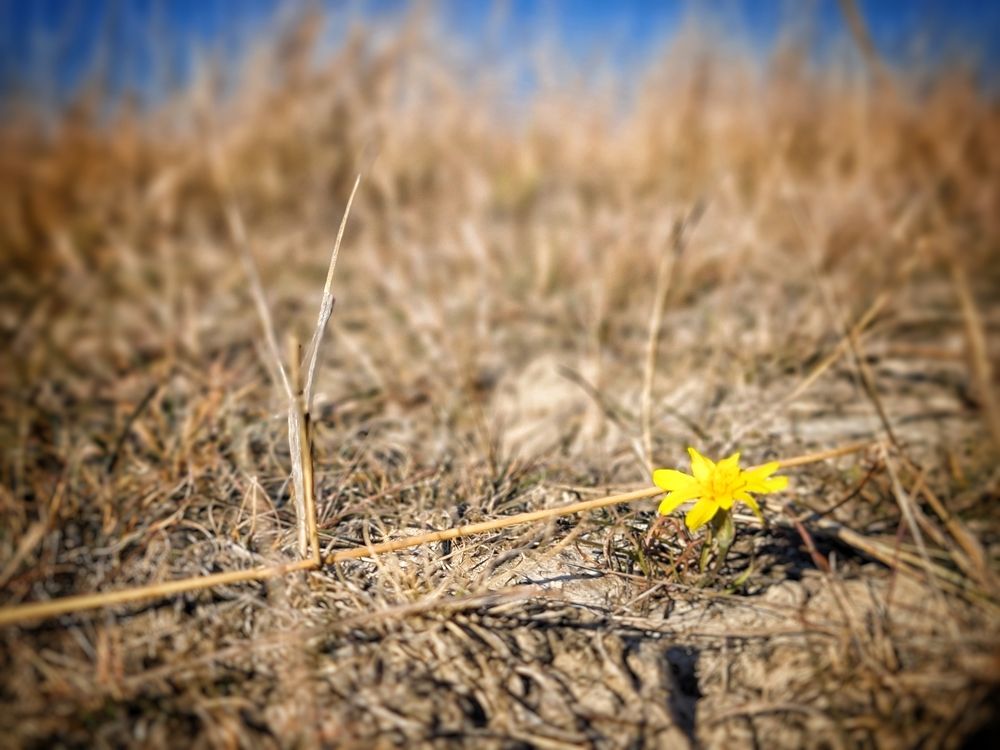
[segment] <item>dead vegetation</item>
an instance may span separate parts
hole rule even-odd
[[[308,340],[333,239],[356,173],[363,172],[334,285],[338,303],[317,374],[312,422],[320,541],[326,551],[543,508],[648,484],[648,466],[682,465],[688,443],[714,454],[738,447],[751,463],[872,438],[872,451],[792,471],[793,489],[766,502],[769,527],[743,523],[723,577],[707,584],[684,556],[683,532],[646,539],[656,503],[614,508],[278,578],[0,630],[0,735],[9,746],[311,746],[457,742],[487,746],[961,746],[994,729],[998,678],[996,356],[1000,343],[999,108],[959,70],[917,84],[897,74],[875,84],[849,65],[817,69],[791,44],[765,65],[723,57],[709,39],[684,36],[637,81],[568,80],[542,69],[539,90],[515,97],[517,72],[490,67],[472,73],[417,21],[388,36],[359,28],[317,68],[306,65],[308,33],[260,49],[237,92],[223,98],[208,75],[158,111],[97,124],[85,101],[46,132],[29,115],[9,115],[0,131],[0,445],[0,578],[2,605],[298,560],[286,417],[225,212],[229,196],[240,209],[277,328]]]

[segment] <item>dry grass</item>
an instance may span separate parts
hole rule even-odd
[[[298,560],[284,407],[225,212],[231,196],[243,216],[277,328],[307,340],[338,223],[356,174],[364,172],[333,286],[338,299],[317,373],[312,418],[320,541],[325,551],[555,506],[649,483],[646,464],[683,465],[684,447],[741,448],[750,463],[874,438],[883,448],[794,471],[792,491],[768,503],[769,527],[744,524],[720,580],[702,581],[682,532],[646,539],[655,504],[620,507],[301,573],[0,631],[0,735],[8,745],[297,746],[450,742],[492,746],[750,745],[774,746],[958,746],[990,731],[1000,670],[997,582],[996,356],[1000,335],[1000,110],[959,72],[941,74],[916,95],[911,81],[885,78],[876,93],[863,73],[809,67],[791,46],[764,67],[724,58],[692,34],[644,74],[635,105],[622,110],[615,83],[545,84],[526,101],[505,96],[514,85],[493,68],[472,76],[416,22],[387,37],[360,30],[318,70],[306,66],[308,35],[296,34],[260,51],[258,70],[230,100],[214,96],[209,76],[158,112],[97,127],[81,105],[46,136],[29,116],[9,117],[0,130],[0,445],[0,578],[2,605]]]

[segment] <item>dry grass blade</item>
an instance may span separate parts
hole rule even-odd
[[[230,200],[225,208],[230,233],[239,253],[250,287],[251,292],[273,362],[280,376],[280,384],[289,400],[293,399],[294,395],[281,356],[270,311],[257,268],[252,255],[248,238],[242,216],[234,201]]]
[[[642,427],[643,450],[647,472],[651,473],[654,467],[652,429],[652,392],[656,366],[658,341],[661,333],[663,316],[669,293],[675,268],[682,254],[689,235],[705,210],[702,204],[698,204],[684,221],[675,226],[669,250],[661,255],[658,266],[644,362],[643,381],[640,408]]]
[[[865,62],[878,82],[884,86],[888,85],[888,74],[879,57],[878,53],[867,24],[856,0],[839,0],[841,11],[847,21],[853,38],[864,58]]]
[[[316,324],[311,340],[306,352],[305,363],[304,406],[308,415],[311,411],[314,379],[316,367],[323,337],[334,306],[334,298],[332,292],[332,287],[334,274],[344,233],[353,202],[361,180],[360,173],[356,178],[344,211],[331,255]]]
[[[169,596],[237,583],[270,579],[294,572],[312,569],[314,565],[310,559],[275,566],[233,571],[108,592],[103,592],[59,598],[50,601],[0,608],[0,626],[46,619],[90,610]]]
[[[644,453],[642,444],[629,427],[626,420],[617,407],[580,373],[569,367],[561,366],[558,371],[561,376],[579,386],[594,402],[598,406],[605,417],[610,420],[621,433],[629,442],[629,447],[640,466],[646,466],[648,462]]]
[[[928,578],[928,582],[934,595],[941,604],[945,603],[933,574],[934,568],[918,524],[916,520],[911,498],[903,488],[894,465],[894,462],[887,447],[883,444],[881,451],[884,464],[888,470],[892,486],[894,496],[900,508],[902,516],[918,550]]]
[[[996,605],[993,594],[988,591],[978,591],[968,577],[942,566],[929,561],[921,555],[901,550],[896,546],[868,536],[843,525],[823,520],[816,523],[813,529],[813,533],[835,538],[847,545],[860,551],[883,564],[890,569],[900,572],[922,582],[937,586],[946,585],[951,592],[966,595],[971,594],[974,601],[989,607],[990,611],[1000,613],[1000,608]]]
[[[758,413],[754,418],[733,432],[726,444],[728,449],[737,444],[741,438],[751,430],[765,424],[806,393],[825,373],[843,357],[845,353],[853,351],[856,343],[860,341],[864,333],[890,301],[891,295],[887,292],[882,292],[874,300],[845,335],[841,337],[836,347],[813,368],[793,389],[774,404]]]
[[[920,492],[944,524],[949,533],[966,555],[955,555],[956,562],[961,566],[966,573],[977,578],[988,588],[994,588],[993,577],[983,547],[963,521],[950,512],[938,496],[927,486],[926,481],[921,481],[919,485]],[[904,459],[911,470],[916,470],[916,465],[904,457]]]

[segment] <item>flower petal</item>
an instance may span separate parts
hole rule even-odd
[[[747,491],[760,494],[772,493],[786,489],[788,485],[788,478],[784,476],[763,479],[747,482],[744,488]]]
[[[685,522],[689,530],[694,531],[709,522],[714,516],[719,509],[718,503],[706,498],[698,501],[692,509],[688,513],[685,519]]]
[[[675,497],[676,493],[671,493],[662,500],[658,508],[658,514],[665,516],[670,514],[676,510],[686,499],[682,497]]]
[[[764,520],[763,515],[757,502],[747,491],[742,491],[736,494],[736,498],[750,507],[754,514],[762,521]]]
[[[695,499],[700,495],[701,489],[696,482],[692,481],[687,487],[669,493],[660,504],[658,511],[660,515],[667,515],[671,513],[681,504],[690,500]]]
[[[743,472],[743,477],[746,491],[760,493],[768,493],[783,490],[788,486],[788,478],[784,476],[770,477],[779,467],[779,462],[772,462],[759,467]]]
[[[765,480],[765,484],[766,488],[764,492],[768,493],[781,491],[787,488],[789,484],[788,476],[778,476]]]
[[[718,469],[739,469],[740,452],[736,452],[718,462]]]
[[[653,482],[659,487],[665,490],[670,491],[680,490],[686,488],[692,483],[696,481],[691,475],[672,469],[660,469],[653,472]]]
[[[780,466],[779,462],[773,461],[747,470],[743,472],[745,476],[757,478],[767,478],[776,471],[777,471]]]
[[[704,482],[711,476],[712,471],[716,468],[715,463],[701,454],[692,446],[687,449],[691,459],[692,472],[697,481]]]

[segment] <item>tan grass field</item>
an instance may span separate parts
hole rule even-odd
[[[556,58],[538,57],[538,90],[520,94],[507,61],[476,68],[419,18],[390,33],[361,26],[320,65],[310,65],[310,18],[253,55],[238,90],[223,97],[208,68],[185,92],[150,113],[121,112],[99,124],[97,93],[46,129],[28,112],[5,117],[0,141],[0,607],[300,560],[284,400],[225,208],[238,207],[282,348],[311,336],[331,250],[356,175],[361,175],[332,286],[337,301],[319,360],[312,423],[318,534],[324,553],[649,487],[652,467],[687,468],[687,445],[717,457],[738,449],[750,465],[868,440],[869,449],[788,469],[789,490],[761,498],[767,525],[740,512],[737,539],[722,570],[703,572],[678,514],[651,534],[656,498],[242,583],[0,626],[0,747],[358,747],[402,745],[499,747],[974,747],[996,734],[1000,673],[1000,461],[1000,106],[959,68],[921,74],[858,63],[818,67],[791,41],[762,63],[692,29],[636,78],[569,76]]]

